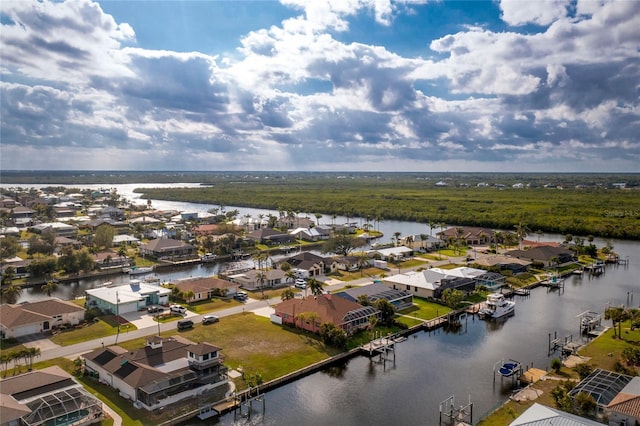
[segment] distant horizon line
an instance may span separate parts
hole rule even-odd
[[[271,174],[282,173],[291,174],[295,173],[302,174],[320,173],[335,174],[432,174],[494,174],[507,175],[511,174],[526,175],[546,175],[550,174],[569,175],[596,175],[619,174],[631,175],[640,174],[640,171],[585,171],[581,172],[573,171],[542,171],[538,172],[508,171],[373,171],[350,171],[298,170],[220,170],[216,171],[208,170],[124,170],[82,169],[52,170],[42,169],[38,170],[24,169],[12,169],[10,170],[0,170],[0,176],[4,174],[27,173],[50,174],[73,173],[124,173],[153,174],[162,173],[215,174],[230,173],[234,174],[239,173],[266,173]]]

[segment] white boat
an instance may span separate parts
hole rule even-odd
[[[129,268],[123,268],[123,273],[128,273],[132,275],[145,274],[151,273],[154,271],[154,267],[139,267],[133,266]]]
[[[511,300],[507,300],[503,293],[492,293],[487,296],[485,307],[481,308],[478,313],[481,318],[499,318],[514,313],[515,309],[515,302]]]
[[[201,262],[205,263],[214,261],[217,259],[217,255],[211,253],[207,253],[200,257]]]

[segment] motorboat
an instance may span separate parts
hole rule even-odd
[[[141,267],[133,266],[129,268],[124,268],[123,271],[124,273],[128,273],[132,275],[146,274],[151,273],[154,271],[154,267]]]
[[[503,317],[514,313],[515,309],[515,302],[511,300],[507,300],[504,294],[500,293],[492,293],[487,296],[485,307],[481,308],[478,313],[480,317],[490,319]]]
[[[201,262],[206,263],[215,261],[217,259],[217,255],[216,255],[212,253],[207,253],[200,257]]]
[[[521,372],[522,368],[521,364],[517,361],[509,359],[505,361],[503,360],[497,363],[494,367],[495,369],[497,365],[500,365],[497,371],[501,376],[506,377],[510,377],[517,374]]]

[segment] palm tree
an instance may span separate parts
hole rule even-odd
[[[531,231],[527,226],[528,225],[521,223],[523,222],[519,222],[515,227],[516,231],[516,235],[518,238],[519,244],[519,248],[522,249],[522,242],[524,239]]]
[[[314,278],[311,278],[308,282],[307,284],[311,292],[314,296],[318,296],[322,294],[323,294],[323,283]]]
[[[315,312],[309,312],[308,314],[307,312],[306,320],[311,322],[312,326],[312,330],[315,334],[316,330],[316,321],[319,317],[319,315]]]
[[[290,269],[285,272],[285,276],[287,279],[287,281],[291,281],[291,282],[295,281],[295,272],[292,270],[294,269]]]
[[[400,235],[401,237],[401,232],[397,231],[396,232],[395,231],[393,235],[394,237],[395,245],[397,246],[399,239]]]
[[[15,304],[20,297],[22,293],[22,288],[17,285],[10,284],[9,286],[2,288],[1,292],[1,296],[4,301],[9,304]]]
[[[358,256],[358,266],[361,272],[361,276],[365,275],[364,274],[364,270],[368,265],[369,267],[369,257],[366,252],[359,252],[357,258]]]
[[[266,280],[266,274],[262,271],[258,273],[257,278],[258,283],[261,290],[262,295],[262,299],[266,298],[265,297],[264,292],[264,284]]]
[[[7,267],[2,275],[2,284],[3,286],[12,284],[12,280],[15,278],[16,272],[15,268],[10,266],[8,267]]]
[[[288,300],[295,298],[295,294],[293,290],[291,288],[287,288],[282,292],[281,296],[281,300],[283,301]]]
[[[51,279],[41,286],[41,292],[47,294],[48,297],[51,297],[51,294],[55,292],[57,290],[58,286],[57,282]]]
[[[31,372],[34,359],[35,358],[41,356],[41,349],[38,347],[30,347],[25,350],[25,358],[27,361],[28,370]]]
[[[421,244],[421,246],[424,250],[425,248],[425,242],[428,238],[429,237],[425,234],[420,234]]]
[[[608,320],[610,319],[612,322],[614,333],[614,337],[621,337],[621,330],[618,329],[618,331],[616,334],[616,324],[620,329],[622,323],[626,318],[625,311],[623,307],[609,307],[605,309],[605,319]]]

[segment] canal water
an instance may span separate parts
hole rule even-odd
[[[255,412],[250,419],[238,419],[239,424],[290,425],[354,425],[366,424],[429,425],[438,424],[440,402],[454,395],[457,406],[473,403],[474,422],[504,402],[513,392],[512,381],[495,376],[494,367],[501,359],[515,359],[524,365],[547,369],[551,358],[559,356],[548,352],[549,335],[554,334],[561,339],[570,338],[575,342],[585,339],[580,335],[578,315],[587,310],[603,313],[607,305],[640,306],[640,242],[611,240],[615,251],[623,258],[629,257],[629,266],[609,265],[600,277],[568,277],[563,290],[548,291],[544,286],[534,289],[528,297],[515,296],[516,310],[514,315],[504,320],[489,322],[470,316],[455,333],[442,329],[432,332],[418,332],[396,346],[395,360],[379,363],[377,358],[356,357],[342,364],[308,376],[266,393],[266,413]],[[214,263],[172,270],[158,276],[162,282],[180,278],[215,275],[224,265]],[[395,231],[404,235],[430,232],[425,224],[396,221],[382,221],[378,228],[386,234],[382,241],[389,241]],[[103,283],[105,279],[82,281],[61,286],[56,296],[67,299],[83,295],[84,289]],[[155,208],[189,211],[205,211],[216,206],[151,200]],[[131,200],[136,196],[131,190],[144,184],[117,186],[119,192]],[[234,424],[234,414],[230,413],[217,420],[208,420],[206,424]],[[36,288],[24,293],[21,300],[33,300],[43,297]],[[264,210],[238,208],[240,215],[270,213]],[[540,241],[557,241],[563,238],[558,235],[540,235]],[[114,282],[125,282],[130,278],[125,275],[108,279]],[[347,218],[337,217],[334,223],[343,223]],[[605,241],[595,240],[598,246],[604,245]],[[330,222],[331,218],[324,217],[321,222]]]

